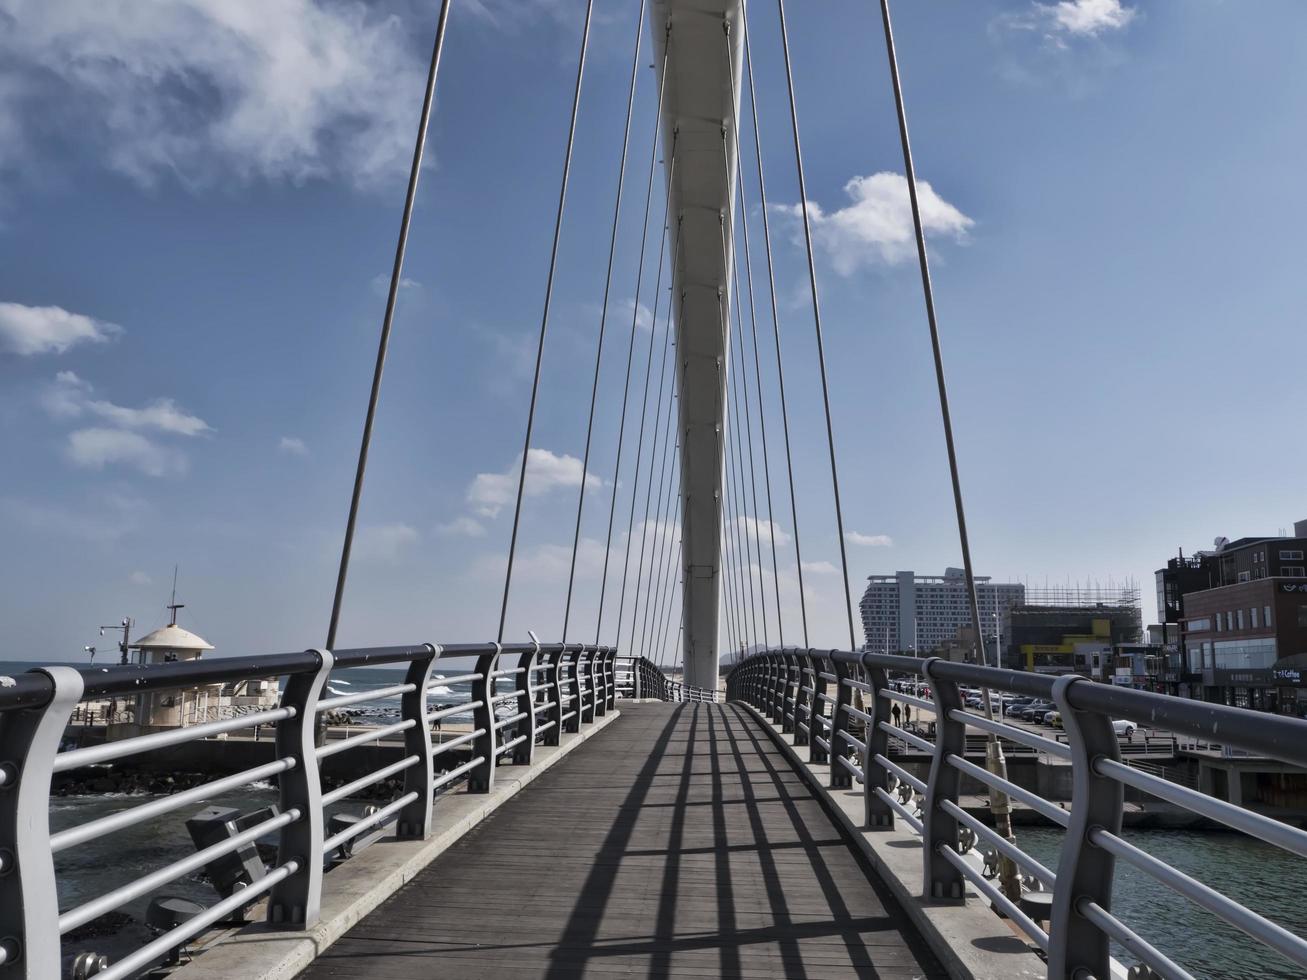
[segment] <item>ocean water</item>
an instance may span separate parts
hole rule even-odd
[[[1218,980],[1302,980],[1304,970],[1125,862],[1117,860],[1111,911],[1149,942],[1199,978]],[[1221,892],[1298,935],[1307,935],[1307,862],[1268,844],[1234,832],[1126,829],[1121,836],[1160,860]],[[1064,833],[1056,828],[1020,827],[1016,831],[1018,845],[1056,872]],[[1125,964],[1138,962],[1121,947],[1114,947],[1113,955]]]

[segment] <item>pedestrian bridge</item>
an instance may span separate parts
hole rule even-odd
[[[649,661],[621,658],[605,647],[529,645],[416,646],[109,668],[46,668],[0,681],[0,976],[51,979],[72,974],[117,980],[165,971],[182,980],[327,976],[432,977],[1087,977],[1210,976],[1165,934],[1156,935],[1112,914],[1115,867],[1127,864],[1240,931],[1262,976],[1296,976],[1307,967],[1307,939],[1132,845],[1121,828],[1124,793],[1143,794],[1307,858],[1307,832],[1126,765],[1109,721],[1124,718],[1302,766],[1307,765],[1307,723],[1099,684],[950,662],[834,651],[774,650],[745,659],[726,678],[725,692],[687,689]],[[273,760],[52,833],[49,822],[52,778],[90,766],[121,764],[192,741],[227,737],[255,725],[275,726]],[[278,806],[228,826],[226,837],[156,868],[124,867],[120,886],[77,905],[61,900],[63,853],[142,825],[157,828],[269,778],[277,783]],[[282,678],[281,705],[256,714],[73,747],[65,727],[81,703],[109,697],[147,699],[206,683]],[[210,906],[165,903],[152,940],[110,956],[96,950],[113,937],[81,930],[117,908],[138,910],[204,868],[216,884],[233,855],[242,866]],[[1069,740],[1061,743],[963,706],[965,685],[1049,698],[1062,707]],[[1002,749],[1031,748],[1071,767],[1072,800],[1054,803],[1002,776]],[[316,739],[317,720],[335,708],[398,698],[397,720],[340,740]],[[1002,818],[1013,800],[1066,831],[1055,867],[1028,854]],[[393,761],[343,784],[322,777],[323,760],[379,743],[391,745]],[[384,665],[398,666],[393,686],[322,698],[328,677]],[[445,683],[470,682],[469,699],[433,710],[426,692],[437,664]],[[889,721],[896,702],[934,716],[933,738]],[[967,729],[993,737],[991,763],[982,767],[964,758]],[[435,723],[458,714],[472,718],[467,733],[433,741]],[[930,754],[929,769],[913,772],[892,760],[908,747]],[[393,784],[393,800],[360,810],[363,789]],[[988,790],[991,818],[961,805],[977,789]],[[903,680],[930,687],[930,698],[904,690]],[[250,854],[257,841],[269,843],[266,862]]]

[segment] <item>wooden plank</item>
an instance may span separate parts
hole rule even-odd
[[[430,978],[802,977],[943,978],[946,974],[818,802],[749,715],[728,705],[622,704],[622,717],[492,815],[324,953],[302,976],[312,978],[367,976],[379,980]]]

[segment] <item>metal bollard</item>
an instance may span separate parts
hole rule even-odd
[[[481,734],[471,741],[474,758],[480,757],[482,761],[470,771],[467,784],[469,792],[488,793],[493,786],[499,740],[496,736],[494,702],[495,680],[491,675],[497,668],[502,647],[495,642],[494,652],[478,657],[475,672],[481,676],[473,682],[473,730],[480,730]]]
[[[959,828],[956,819],[944,811],[941,804],[946,800],[957,805],[960,786],[960,772],[946,761],[949,754],[965,756],[965,725],[949,717],[949,711],[964,707],[957,684],[934,676],[932,669],[941,659],[933,656],[922,663],[923,673],[929,681],[935,705],[936,723],[936,740],[922,813],[924,846],[923,851],[923,893],[926,898],[937,900],[964,900],[965,878],[941,853],[945,846],[959,850]]]
[[[401,697],[401,717],[405,720],[412,718],[416,724],[404,732],[405,756],[418,755],[419,762],[405,770],[402,795],[417,791],[417,798],[399,811],[395,835],[402,839],[424,839],[430,834],[432,822],[433,788],[433,762],[427,693],[431,668],[439,653],[439,648],[432,644],[425,644],[428,654],[410,662],[404,683],[415,684],[415,690]]]

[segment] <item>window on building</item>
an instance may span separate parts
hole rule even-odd
[[[1242,630],[1244,629],[1244,610],[1241,608],[1236,611],[1237,623],[1237,629]]]
[[[1215,615],[1215,626],[1216,632],[1222,632],[1224,625],[1224,613],[1218,611]]]
[[[1186,632],[1206,632],[1211,630],[1211,620],[1206,618],[1188,620],[1185,624],[1185,628]]]
[[[1251,580],[1251,571],[1239,571],[1237,580],[1240,584]]]
[[[1263,607],[1264,625],[1269,629],[1272,625],[1272,619],[1271,606],[1267,605]]]
[[[1302,566],[1281,566],[1281,575],[1285,577],[1303,577],[1307,576],[1307,570]]]
[[[1260,617],[1258,608],[1254,607],[1249,609],[1250,615],[1250,620],[1251,628],[1256,629],[1260,628]]]
[[[1280,550],[1279,555],[1281,560],[1285,560],[1294,561],[1303,560],[1304,554],[1303,550]]]

